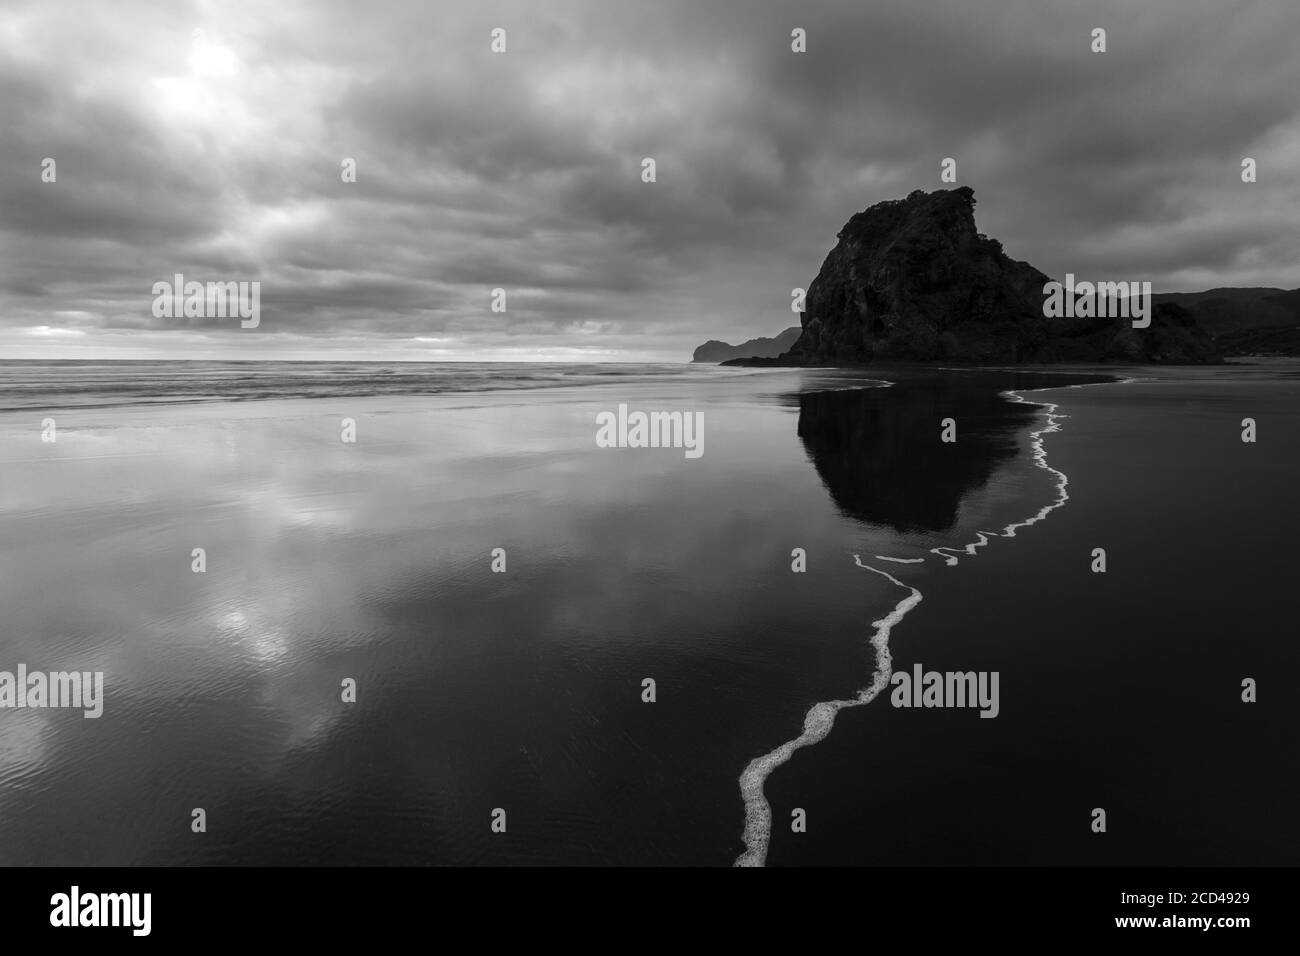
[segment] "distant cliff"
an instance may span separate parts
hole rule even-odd
[[[775,358],[790,350],[801,334],[801,327],[788,328],[775,337],[759,337],[734,346],[712,339],[694,350],[692,362],[699,363],[719,363],[734,359],[757,358]]]
[[[854,365],[880,361],[934,361],[994,364],[1110,361],[1196,363],[1221,361],[1217,349],[1189,312],[1174,303],[1155,304],[1149,329],[1133,329],[1129,318],[1046,318],[1043,286],[1052,279],[1029,264],[1006,256],[1000,243],[977,232],[973,216],[974,196],[969,186],[932,192],[915,191],[905,199],[879,203],[850,218],[807,292],[800,338],[778,363],[801,365]]]

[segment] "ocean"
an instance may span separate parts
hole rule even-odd
[[[1285,686],[1296,661],[1288,594],[1296,578],[1300,519],[1289,498],[1300,477],[1300,362],[1206,368],[759,370],[704,366],[246,362],[0,362],[0,670],[103,672],[102,716],[68,708],[0,707],[0,865],[514,864],[1293,864],[1300,860],[1296,759]],[[917,666],[1000,674],[997,717],[969,708],[894,707],[889,675]],[[601,447],[596,420],[620,408],[701,416],[700,456],[672,447]],[[1258,681],[1258,701],[1242,702],[1242,679]],[[1256,441],[1242,442],[1243,418],[1256,421]],[[1095,808],[1106,809],[1106,833],[1091,828]]]

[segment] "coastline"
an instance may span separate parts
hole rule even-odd
[[[30,416],[0,416],[10,451],[6,590],[12,609],[0,636],[12,659],[106,672],[104,719],[67,725],[27,710],[0,735],[0,776],[10,787],[6,859],[72,861],[224,864],[276,862],[291,853],[318,863],[732,864],[742,854],[736,775],[767,755],[749,781],[763,783],[765,863],[957,863],[1048,860],[1090,806],[1109,806],[1127,842],[1134,810],[1113,797],[1179,730],[1166,724],[1143,751],[1124,748],[1162,714],[1179,721],[1219,693],[1214,759],[1262,776],[1288,743],[1236,701],[1223,656],[1239,654],[1241,673],[1281,673],[1285,607],[1254,594],[1285,595],[1294,508],[1275,525],[1256,521],[1264,497],[1300,480],[1285,441],[1297,431],[1295,393],[1272,369],[1152,372],[1118,390],[1077,387],[1109,368],[896,373],[893,385],[859,373],[689,377],[473,395],[301,398],[59,414],[59,444],[44,445]],[[705,408],[711,440],[703,460],[596,448],[593,414],[633,395],[638,405]],[[1004,705],[996,721],[965,713],[855,706],[913,663],[1002,672]],[[180,813],[184,796],[166,787],[178,753],[220,812],[251,821],[238,835],[200,844],[156,837],[157,812]],[[1234,774],[1206,785],[1186,770],[1175,788],[1148,779],[1136,796],[1207,792],[1192,822],[1220,842],[1266,835],[1208,819],[1214,806],[1252,809],[1251,819],[1277,820],[1283,792],[1233,798]],[[87,780],[112,782],[112,838],[85,845]],[[515,840],[499,840],[478,824],[485,807],[509,804]],[[1259,417],[1266,446],[1242,450],[1237,424],[1246,412]],[[951,409],[961,421],[961,442],[941,446],[933,427]],[[362,693],[354,711],[337,705],[340,676],[358,674]],[[208,739],[234,739],[246,750],[238,765],[203,748]],[[1109,575],[1088,574],[1088,552],[1100,543],[1112,551]],[[485,556],[496,545],[509,549],[510,574],[494,577]],[[356,416],[361,443],[339,443],[341,415]],[[1179,679],[1147,672],[1136,689],[1123,682],[1152,659]],[[807,547],[810,574],[791,575],[791,547]],[[647,707],[637,681],[656,678],[662,700]],[[191,574],[192,547],[208,549],[207,576]],[[808,833],[789,832],[790,809],[808,810]],[[1201,602],[1222,590],[1241,597],[1203,613]],[[1080,762],[1101,784],[1064,784]],[[802,728],[818,745],[776,747]],[[1130,694],[1146,709],[1105,717]],[[1201,767],[1204,755],[1184,745],[1179,766]],[[1068,478],[1069,507],[1058,506],[1057,470]],[[394,720],[407,729],[408,744],[389,746]],[[990,528],[1012,529],[1016,541],[987,542]],[[1105,746],[1092,753],[1086,739],[1100,725]],[[169,587],[140,589],[162,570]],[[287,770],[310,767],[310,789]],[[351,840],[359,812],[370,836]],[[1263,624],[1241,623],[1242,601]]]

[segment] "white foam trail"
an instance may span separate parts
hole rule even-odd
[[[986,545],[991,537],[1014,537],[1017,529],[1029,526],[1042,520],[1052,511],[1064,505],[1068,498],[1068,476],[1047,464],[1043,436],[1060,430],[1059,419],[1066,416],[1056,414],[1058,405],[1048,402],[1031,402],[1015,391],[1007,391],[1000,394],[1013,398],[1016,402],[1041,405],[1046,408],[1046,423],[1042,428],[1030,432],[1032,459],[1037,466],[1045,469],[1055,476],[1056,498],[1029,518],[1006,526],[1001,532],[977,532],[978,541],[961,548],[940,547],[931,549],[931,553],[944,557],[946,565],[951,566],[958,564],[960,554],[975,556],[975,549]]]
[[[999,394],[1013,398],[1016,402],[1038,405],[1047,409],[1044,427],[1030,433],[1033,463],[1055,476],[1056,498],[1029,518],[1008,525],[1000,531],[976,532],[977,541],[960,548],[944,547],[932,548],[930,552],[944,558],[947,566],[957,565],[959,555],[976,556],[976,548],[985,546],[991,537],[1015,537],[1016,531],[1042,521],[1053,511],[1061,507],[1069,500],[1067,474],[1048,465],[1043,435],[1061,431],[1059,420],[1069,416],[1057,411],[1059,405],[1049,402],[1031,402],[1013,389]],[[1123,384],[1133,382],[1137,379],[1127,378],[1118,382],[1088,383],[1048,387],[1053,388],[1083,388],[1104,384]],[[1041,391],[1046,389],[1025,390]]]
[[[920,591],[903,583],[886,572],[863,564],[856,553],[853,558],[859,566],[881,575],[899,587],[911,592],[886,617],[873,622],[875,630],[870,642],[875,651],[876,665],[870,686],[861,690],[853,700],[834,700],[816,703],[807,712],[800,736],[751,761],[740,777],[740,786],[746,817],[743,837],[746,848],[734,865],[744,867],[764,866],[771,835],[771,809],[764,794],[765,781],[772,771],[789,760],[797,749],[814,744],[825,738],[830,731],[839,710],[869,703],[888,685],[892,671],[892,660],[888,645],[891,629],[923,599]]]
[[[746,817],[743,838],[746,848],[733,865],[740,867],[759,867],[765,864],[771,833],[771,809],[764,795],[764,782],[776,768],[788,761],[796,750],[819,742],[828,735],[839,709],[870,703],[888,683],[893,669],[888,640],[891,629],[923,599],[920,590],[903,583],[886,572],[863,564],[856,553],[854,559],[858,566],[881,575],[911,593],[886,617],[872,623],[876,630],[870,640],[877,657],[871,685],[852,700],[833,700],[814,704],[806,714],[800,736],[751,761],[740,777],[740,786]],[[1057,412],[1058,405],[1048,402],[1030,402],[1013,389],[1000,394],[1013,397],[1017,402],[1041,405],[1047,409],[1045,427],[1030,433],[1034,463],[1056,476],[1057,499],[1028,519],[1008,525],[1002,532],[977,532],[977,541],[960,548],[935,548],[930,551],[944,558],[948,566],[958,564],[957,554],[976,555],[975,549],[987,545],[990,537],[1014,537],[1017,529],[1037,523],[1069,500],[1067,475],[1047,464],[1043,435],[1060,431],[1059,420],[1068,416]],[[1126,378],[1116,382],[1075,384],[1050,388],[1082,388],[1097,384],[1127,384],[1140,379]],[[902,563],[919,563],[926,559],[904,559],[876,556],[877,559]]]
[[[958,561],[957,554],[965,554],[975,557],[977,548],[987,545],[990,536],[1000,536],[998,532],[976,532],[978,541],[966,545],[962,548],[940,547],[930,549],[932,553],[945,558],[945,563],[949,566],[956,565]],[[951,551],[953,554],[944,554]]]

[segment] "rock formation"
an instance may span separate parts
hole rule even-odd
[[[784,329],[777,337],[758,337],[735,346],[716,340],[710,340],[694,350],[692,363],[720,363],[733,359],[756,358],[776,358],[789,350],[799,338],[802,330],[798,326]]]
[[[1044,314],[1044,285],[1052,279],[1029,264],[1006,256],[1000,243],[976,231],[973,194],[969,187],[931,192],[915,191],[905,199],[879,203],[852,217],[838,234],[838,240],[808,290],[800,338],[779,360],[753,364],[860,365],[878,361],[1002,364],[1070,362],[1143,362],[1197,363],[1221,361],[1215,346],[1186,310],[1169,303],[1154,306],[1150,328],[1133,329],[1129,318],[1047,318]]]

